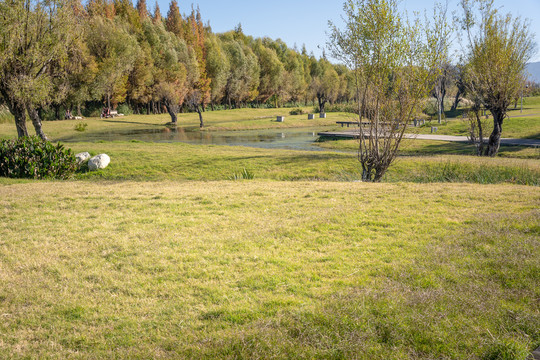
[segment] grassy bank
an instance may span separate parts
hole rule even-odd
[[[483,359],[494,352],[527,352],[540,345],[539,288],[540,275],[538,211],[540,192],[537,188],[512,186],[381,184],[254,181],[232,182],[119,182],[46,182],[1,186],[0,295],[0,358],[276,358]]]
[[[464,155],[475,156],[476,152],[475,146],[469,143],[441,141],[436,140],[404,139],[400,146],[399,155],[404,156],[422,156],[445,155]],[[540,148],[520,146],[502,145],[496,157],[510,158],[533,159],[540,159]],[[324,140],[317,144],[323,149],[334,150],[349,152],[357,152],[359,144],[358,140]]]
[[[76,174],[75,179],[87,181],[123,181],[127,180],[144,181],[184,181],[188,180],[205,181],[229,180],[246,170],[256,179],[280,181],[333,181],[352,182],[361,180],[361,168],[355,153],[347,153],[282,150],[224,146],[204,146],[179,143],[104,142],[102,143],[72,143],[67,145],[75,152],[89,151],[94,155],[105,152],[111,156],[111,163],[106,169],[96,172],[84,172]],[[481,158],[470,156],[442,155],[440,156],[411,156],[398,158],[383,178],[383,182],[465,182],[486,184],[505,183],[540,186],[540,162],[534,159]],[[0,183],[12,183],[17,181],[0,178]]]

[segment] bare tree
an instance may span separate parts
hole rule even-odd
[[[436,7],[433,20],[407,22],[407,17],[399,13],[396,0],[349,0],[344,3],[345,18],[345,29],[341,30],[331,23],[331,41],[329,45],[334,56],[341,60],[354,71],[357,95],[359,100],[358,121],[361,129],[360,134],[358,157],[362,167],[362,180],[367,181],[380,181],[384,174],[395,159],[406,128],[417,112],[422,101],[429,93],[430,88],[439,74],[440,66],[447,54],[449,31],[445,18],[445,8]]]

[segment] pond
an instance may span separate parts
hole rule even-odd
[[[317,134],[322,129],[310,128],[295,128],[229,131],[201,131],[190,129],[165,127],[157,129],[144,129],[128,131],[115,131],[92,134],[78,134],[73,137],[58,139],[63,142],[94,141],[104,140],[107,141],[125,141],[136,140],[148,142],[181,142],[185,143],[206,145],[210,144],[217,145],[242,146],[278,149],[287,149],[317,151],[324,150],[314,144],[319,137]]]

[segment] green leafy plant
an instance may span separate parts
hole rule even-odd
[[[83,122],[80,122],[76,124],[74,128],[75,131],[82,132],[86,131],[88,124]]]
[[[120,115],[120,113],[125,115],[129,115],[133,114],[133,112],[131,108],[126,104],[122,104],[118,106],[117,111]]]
[[[15,178],[32,178],[37,179],[50,178],[65,179],[70,177],[76,170],[78,165],[74,155],[70,149],[66,149],[63,145],[59,143],[55,145],[48,141],[45,141],[35,136],[30,137],[23,137],[16,140],[4,140],[0,141],[0,176]]]
[[[244,168],[242,171],[237,173],[235,172],[231,178],[229,179],[234,180],[249,180],[254,179],[254,174],[250,171]]]
[[[300,108],[296,108],[292,110],[288,113],[291,115],[300,115],[304,114],[304,111]]]

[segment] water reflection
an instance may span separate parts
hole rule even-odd
[[[180,142],[192,144],[215,145],[245,146],[265,148],[274,148],[304,150],[322,150],[314,145],[319,129],[305,128],[279,129],[255,130],[229,131],[197,131],[180,127],[164,127],[157,129],[144,129],[129,131],[115,131],[93,134],[80,134],[75,137],[59,139],[64,142],[93,141],[103,140],[110,141],[118,140],[123,141],[137,140],[148,142]]]

